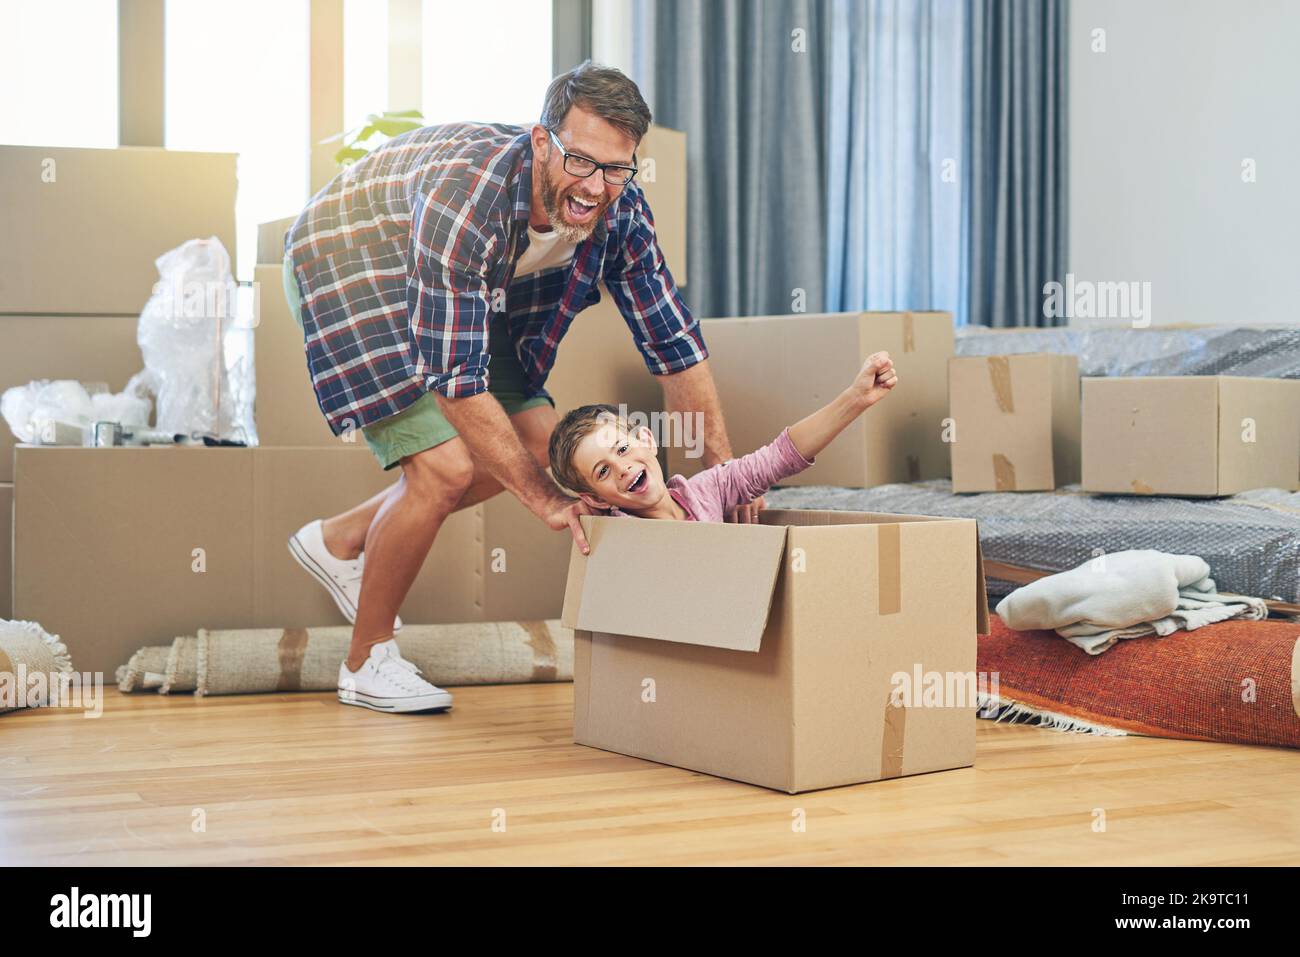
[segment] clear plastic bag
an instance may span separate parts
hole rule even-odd
[[[122,393],[110,393],[105,385],[99,383],[89,384],[71,380],[39,380],[6,390],[0,398],[0,412],[17,439],[24,443],[53,445],[76,445],[85,443],[87,431],[95,421],[114,421],[126,426],[147,426],[152,408],[150,398],[143,391],[137,375]]]
[[[257,439],[253,416],[254,374],[251,358],[251,328],[238,320],[237,289],[228,254],[219,238],[190,240],[155,260],[160,278],[140,317],[136,336],[146,365],[142,384],[157,396],[156,430],[188,436],[198,434],[255,446]]]

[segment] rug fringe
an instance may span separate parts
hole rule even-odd
[[[207,629],[198,629],[197,634],[196,667],[197,675],[196,686],[194,694],[197,699],[207,695],[208,688],[207,683],[208,633]]]
[[[169,695],[178,677],[180,664],[179,657],[183,636],[174,638],[169,650],[164,673],[162,677],[162,681],[158,687],[157,692],[161,695]]]
[[[1093,734],[1109,736],[1127,736],[1129,732],[1063,714],[1033,707],[986,693],[978,693],[977,715],[985,719],[1012,724],[1027,724],[1063,732]]]
[[[50,699],[48,704],[55,707],[59,706],[67,694],[73,669],[70,653],[59,636],[48,632],[37,622],[22,620],[6,620],[2,623],[43,642],[56,663],[58,678],[58,686],[49,688]]]

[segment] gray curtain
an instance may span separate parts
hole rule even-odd
[[[690,282],[684,295],[698,317],[737,316],[823,309],[826,253],[825,105],[829,71],[829,12],[814,0],[633,0],[634,74],[659,124],[688,133],[688,263]]]
[[[832,83],[829,104],[829,238],[827,272],[827,310],[949,310],[963,323],[961,280],[961,223],[965,190],[961,174],[966,128],[963,117],[964,9],[960,0],[916,2],[893,0],[833,0]]]
[[[558,76],[590,58],[592,54],[592,0],[552,0],[552,74]]]
[[[966,109],[969,125],[967,171],[969,180],[963,232],[963,269],[969,322],[992,326],[1038,326],[1062,324],[1067,320],[1043,318],[1043,285],[1050,280],[1064,282],[1067,250],[1067,129],[1067,0],[967,0]]]
[[[803,290],[805,310],[951,308],[959,321],[994,326],[1039,326],[1065,321],[1043,318],[1043,285],[1065,279],[1067,230],[1067,0],[633,0],[634,73],[659,123],[688,133],[688,300],[700,317],[799,312],[795,290]],[[795,30],[802,30],[803,52],[796,52]]]

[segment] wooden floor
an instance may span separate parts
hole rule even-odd
[[[1106,738],[979,722],[977,767],[791,796],[571,744],[571,684],[458,689],[453,713],[398,717],[340,706],[328,693],[218,698],[124,696],[110,690],[100,719],[55,710],[0,716],[0,864],[717,864],[1298,864],[1300,854],[1300,752],[1141,738]],[[800,808],[807,830],[791,827]],[[1104,810],[1104,831],[1093,824]]]

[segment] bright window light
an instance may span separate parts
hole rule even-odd
[[[0,0],[0,143],[27,145],[114,148],[118,146],[117,4],[103,0]]]
[[[552,3],[536,0],[425,0],[422,10],[422,79],[423,115],[429,124],[464,121],[530,124],[536,122],[552,72]]]
[[[308,6],[306,0],[223,0],[167,0],[165,11],[166,48],[165,139],[168,149],[239,153],[238,175],[236,275],[239,280],[251,280],[256,259],[258,224],[298,213],[308,197]]]
[[[344,0],[344,130],[352,130],[362,125],[367,115],[388,110],[388,0]]]

